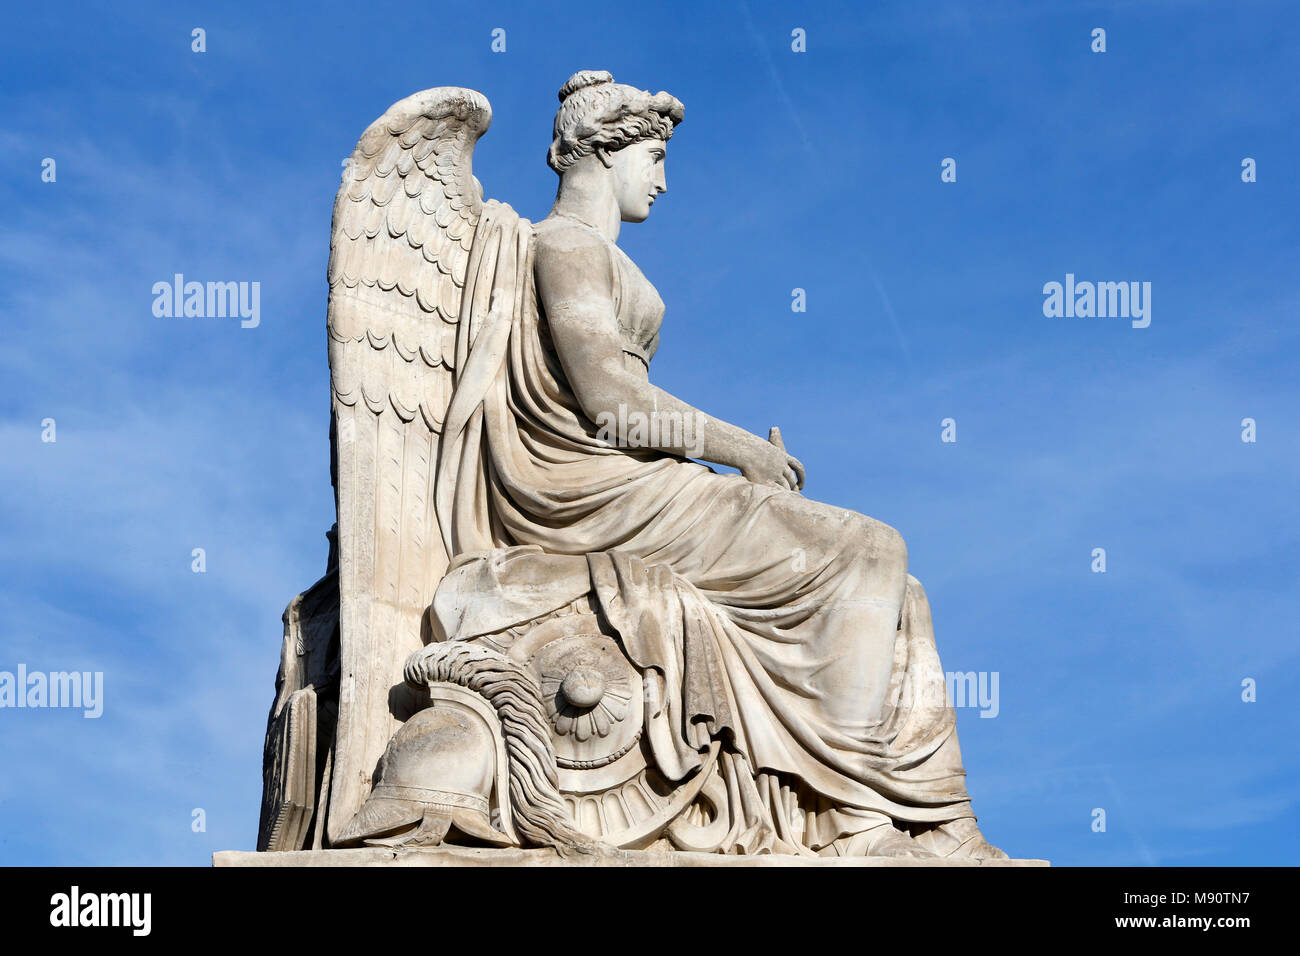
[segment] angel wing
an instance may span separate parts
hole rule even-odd
[[[365,131],[348,163],[334,207],[329,268],[328,340],[332,398],[332,469],[338,519],[340,614],[340,700],[328,814],[328,833],[338,835],[369,794],[374,767],[400,721],[391,713],[390,693],[401,681],[406,656],[421,647],[421,619],[448,561],[434,512],[434,480],[440,432],[453,385],[457,324],[469,255],[482,207],[482,191],[470,168],[473,145],[491,123],[491,107],[482,93],[440,86],[399,101]]]

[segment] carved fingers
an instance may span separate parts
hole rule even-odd
[[[803,488],[806,482],[806,468],[796,457],[787,454],[787,471],[794,480],[790,482],[791,490],[799,491]]]

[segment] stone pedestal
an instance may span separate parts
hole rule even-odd
[[[377,848],[276,852],[221,851],[213,854],[214,867],[361,867],[384,866],[424,867],[567,867],[575,866],[652,867],[973,867],[991,868],[1012,867],[1048,867],[1048,861],[1031,859],[994,860],[990,861],[880,857],[842,857],[813,858],[782,855],[727,855],[653,850],[614,850],[591,855],[576,855],[566,858],[549,849],[486,849],[443,845],[437,848],[396,850]]]

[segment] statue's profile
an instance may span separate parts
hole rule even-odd
[[[268,736],[261,849],[439,845],[665,848],[715,853],[1004,858],[976,827],[924,589],[908,572],[903,538],[879,520],[803,497],[804,467],[780,445],[708,415],[651,383],[665,303],[617,242],[622,222],[642,222],[666,187],[665,154],[684,107],[675,97],[619,84],[605,71],[579,71],[563,85],[547,161],[561,179],[551,214],[532,224],[500,202],[483,200],[470,157],[492,114],[481,93],[443,86],[399,101],[362,135],[334,205],[328,321],[336,524],[327,576],[289,605],[279,689]],[[720,474],[693,458],[738,469]]]

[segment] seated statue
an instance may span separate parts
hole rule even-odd
[[[977,829],[924,589],[909,573],[903,537],[878,520],[804,497],[805,469],[774,433],[766,440],[695,408],[650,381],[665,308],[654,286],[617,244],[622,223],[644,221],[665,189],[666,148],[685,111],[677,98],[616,83],[605,71],[579,71],[563,85],[547,161],[561,180],[552,212],[537,224],[482,196],[470,166],[472,148],[491,120],[484,96],[459,88],[434,88],[397,103],[365,132],[348,164],[334,211],[328,323],[338,540],[327,584],[338,600],[312,633],[333,635],[335,667],[317,686],[281,687],[272,723],[297,687],[328,696],[338,716],[298,774],[316,777],[293,829],[282,826],[284,796],[269,795],[263,830],[295,834],[278,848],[380,844],[660,848],[710,853],[1005,858]],[[273,758],[268,734],[268,794],[286,757]],[[700,461],[737,469],[721,474]]]

